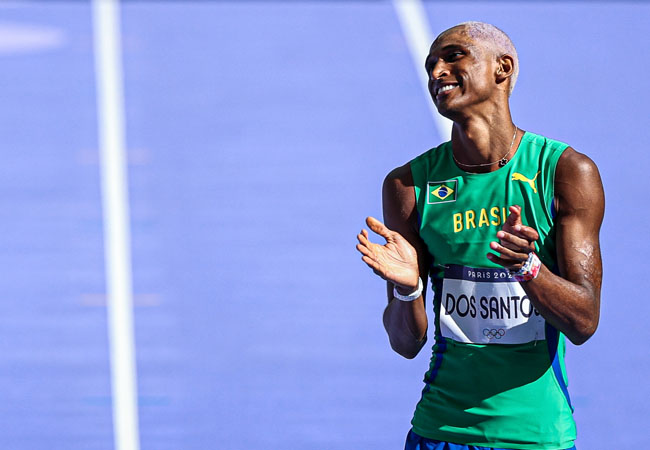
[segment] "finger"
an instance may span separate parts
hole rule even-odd
[[[356,247],[357,250],[363,255],[374,258],[374,253],[366,246],[361,244],[357,244]]]
[[[512,247],[518,247],[522,249],[528,249],[531,247],[531,243],[529,240],[503,230],[497,232],[497,236],[500,240],[500,243],[506,247],[512,249],[517,249]]]
[[[534,242],[539,239],[539,235],[537,231],[533,228],[524,225],[518,224],[513,227],[513,231],[517,233],[519,236]]]
[[[356,244],[356,248],[361,254],[370,258],[377,262],[381,259],[381,255],[380,255],[375,251],[375,247],[377,247],[377,244],[371,244],[370,246],[366,246],[361,244]]]
[[[519,270],[523,265],[523,263],[503,258],[500,257],[492,253],[487,253],[487,258],[491,261],[502,266],[507,269],[513,271]]]
[[[381,269],[381,267],[379,263],[375,260],[369,257],[364,255],[362,258],[363,262],[365,262],[374,272],[376,274],[385,279],[385,275]]]
[[[490,242],[490,248],[496,252],[498,252],[500,257],[503,258],[519,262],[525,262],[528,258],[528,254],[524,252],[523,253],[519,251],[514,251],[503,246],[496,242]]]
[[[365,220],[368,226],[372,231],[388,240],[391,234],[391,230],[390,230],[381,222],[373,217],[369,217]]]
[[[366,230],[362,230],[360,234],[357,235],[358,242],[366,246],[370,246],[371,242],[372,243],[368,238],[368,234]]]
[[[530,251],[530,249],[524,249],[521,247],[504,240],[500,240],[499,243],[500,244],[504,247],[513,251],[518,252],[526,251]]]
[[[511,227],[513,227],[518,224],[521,224],[521,207],[517,205],[514,205],[509,207],[510,214],[509,215],[504,226]]]

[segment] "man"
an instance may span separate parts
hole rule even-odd
[[[423,286],[431,278],[434,294],[435,345],[422,396],[417,405],[405,448],[410,449],[574,449],[575,429],[564,367],[564,336],[579,346],[597,330],[602,270],[598,235],[604,212],[604,194],[596,164],[567,145],[517,128],[510,117],[509,97],[518,75],[517,53],[507,35],[492,25],[470,21],[441,33],[432,44],[424,66],[429,76],[428,89],[439,112],[454,122],[451,139],[389,173],[383,184],[384,224],[369,216],[367,226],[386,240],[384,246],[370,242],[366,229],[359,234],[357,247],[365,263],[388,282],[388,304],[382,317],[393,350],[408,358],[414,358],[426,342],[428,323]]]

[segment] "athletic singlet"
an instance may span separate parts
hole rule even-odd
[[[564,449],[572,447],[576,435],[564,364],[565,337],[547,322],[533,306],[520,284],[512,279],[507,270],[487,259],[486,255],[508,215],[508,206],[522,206],[522,222],[536,229],[541,237],[536,244],[538,256],[549,269],[556,271],[555,234],[553,202],[555,169],[559,158],[567,145],[526,131],[512,160],[494,172],[478,174],[464,172],[453,162],[451,143],[446,142],[411,161],[420,226],[420,234],[432,258],[430,273],[434,295],[435,344],[421,399],[417,405],[412,423],[415,433],[428,438],[462,444],[513,449]]]

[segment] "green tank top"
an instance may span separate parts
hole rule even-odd
[[[540,238],[536,244],[540,259],[549,269],[556,271],[554,207],[554,177],[557,161],[567,145],[526,131],[512,160],[494,172],[478,174],[464,172],[453,162],[451,143],[446,142],[411,161],[420,226],[420,234],[432,258],[430,273],[434,295],[435,342],[429,369],[425,375],[425,386],[412,421],[414,431],[423,437],[462,444],[513,449],[563,449],[572,447],[576,434],[564,365],[565,337],[543,319],[531,303],[521,285],[512,279],[508,271],[488,260],[486,255],[508,215],[508,206],[522,206],[522,222],[538,231]]]

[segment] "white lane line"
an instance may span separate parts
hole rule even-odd
[[[139,450],[138,412],[133,317],[129,222],[128,188],[125,159],[124,108],[123,104],[119,2],[115,0],[93,0],[94,49],[97,90],[98,124],[101,160],[102,196],[104,220],[104,238],[110,355],[115,450]]]
[[[420,83],[424,90],[427,103],[432,113],[437,130],[442,140],[445,141],[451,138],[451,134],[452,122],[439,114],[431,99],[427,86],[428,78],[424,68],[424,62],[434,37],[429,24],[424,6],[420,0],[393,0],[393,4],[396,11],[417,73],[420,79]]]

